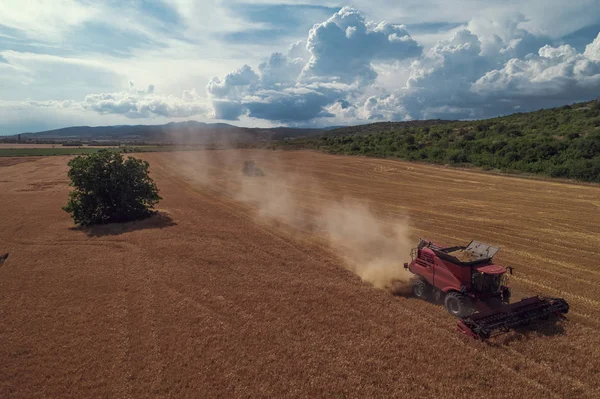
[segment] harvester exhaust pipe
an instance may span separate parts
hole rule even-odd
[[[547,298],[536,296],[496,309],[482,312],[478,312],[466,317],[461,318],[457,326],[457,330],[469,336],[479,339],[487,339],[498,333],[507,332],[512,329],[552,318],[563,317],[569,310],[569,304],[562,298]]]

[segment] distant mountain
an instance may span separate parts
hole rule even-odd
[[[270,128],[245,128],[223,123],[210,124],[194,121],[185,122],[173,122],[162,125],[133,125],[101,126],[97,127],[83,126],[70,127],[33,133],[24,133],[20,135],[21,141],[108,141],[131,142],[200,144],[207,143],[251,143],[290,138],[317,136],[322,133],[324,129],[311,129],[282,127]],[[5,136],[5,139],[13,139],[19,135]]]

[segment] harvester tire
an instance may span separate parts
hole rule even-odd
[[[442,301],[444,298],[444,292],[437,288],[435,288],[433,294],[433,298],[437,303],[442,302]]]
[[[426,299],[430,296],[431,289],[430,285],[425,281],[421,279],[418,279],[413,282],[413,294],[418,298],[422,299]]]
[[[456,317],[460,318],[471,315],[473,312],[473,307],[470,298],[458,292],[451,292],[446,295],[445,300],[445,306],[449,313]]]

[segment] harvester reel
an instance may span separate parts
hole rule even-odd
[[[523,299],[519,302],[504,306],[502,311],[493,310],[475,313],[466,317],[461,318],[457,326],[458,331],[475,338],[487,339],[496,332],[505,332],[520,327],[536,324],[552,317],[557,318],[564,318],[564,314],[568,313],[569,309],[568,303],[563,298],[546,298],[537,296]]]

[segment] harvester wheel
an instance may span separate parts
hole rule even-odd
[[[437,302],[441,302],[444,297],[444,295],[443,291],[435,287],[433,295],[435,301]]]
[[[421,279],[418,279],[414,281],[413,286],[413,292],[416,297],[422,299],[427,299],[429,296],[431,289],[430,285],[425,281]]]
[[[473,313],[473,307],[470,298],[458,292],[451,292],[446,295],[445,300],[445,306],[450,314],[457,317],[461,318],[467,316]]]

